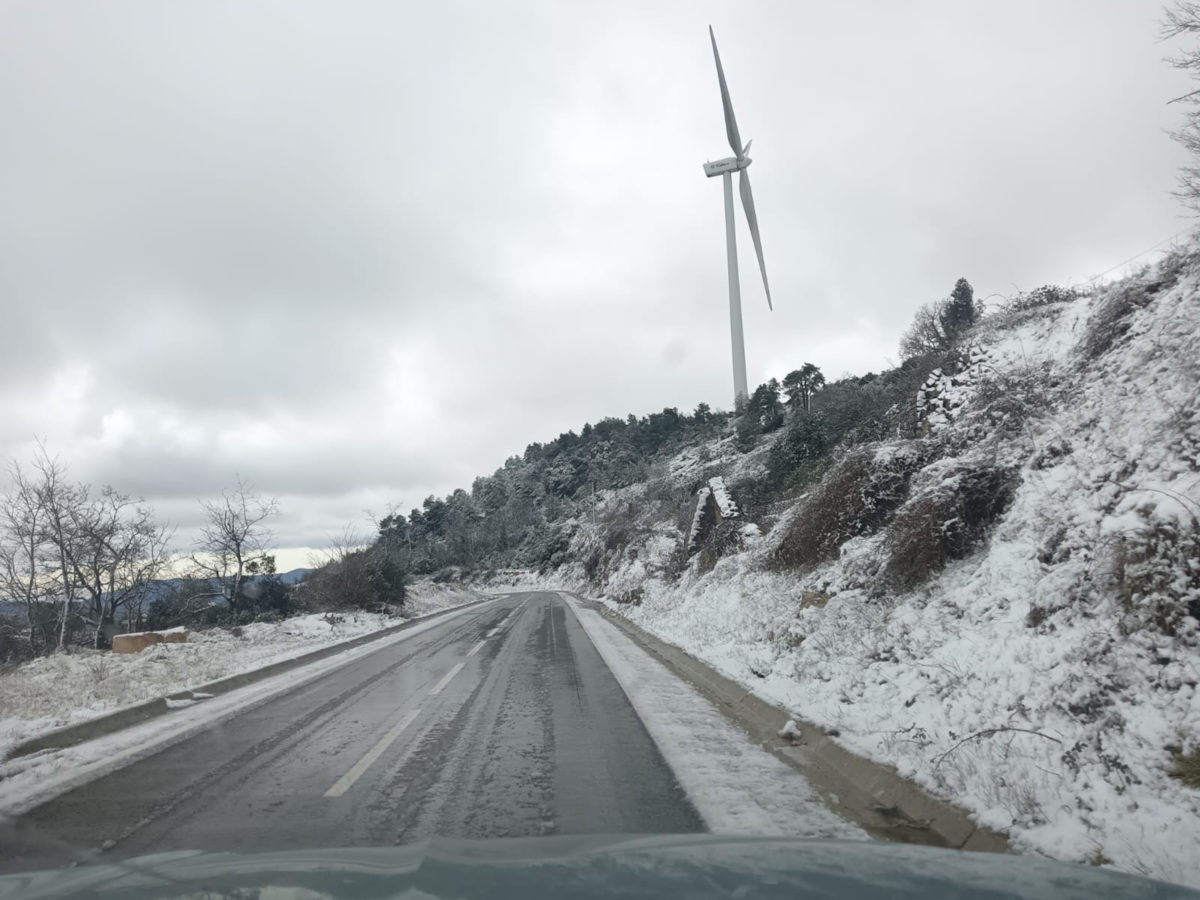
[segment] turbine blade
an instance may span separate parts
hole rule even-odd
[[[710,24],[709,29],[720,86],[728,140],[736,157],[741,159],[744,153],[730,97],[713,30]]]
[[[756,213],[747,169],[741,169],[739,183],[739,191],[751,234],[761,273],[769,309],[773,310],[773,306],[770,293]]]

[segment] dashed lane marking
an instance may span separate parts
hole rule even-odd
[[[455,675],[461,671],[465,665],[465,662],[460,662],[453,667],[429,692],[429,696],[436,696],[442,691]]]
[[[418,709],[411,711],[408,715],[395,725],[348,771],[323,795],[326,797],[338,797],[346,792],[418,716],[422,710]]]

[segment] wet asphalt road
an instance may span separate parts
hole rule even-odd
[[[0,871],[11,872],[184,849],[258,851],[313,847],[388,846],[434,836],[474,838],[583,834],[699,832],[705,828],[625,696],[564,601],[557,594],[528,592],[488,603],[234,717],[161,752],[69,792],[0,827]]]

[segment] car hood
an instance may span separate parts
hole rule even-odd
[[[1182,887],[1091,867],[1064,864],[1033,857],[971,853],[920,846],[867,842],[705,836],[564,837],[475,841],[436,839],[393,848],[357,848],[252,854],[177,852],[71,869],[0,877],[0,900],[79,897],[115,898],[227,898],[241,900],[321,900],[332,898],[402,898],[409,900],[558,897],[587,898],[707,898],[711,897],[864,898],[1030,898],[1090,900],[1197,897],[1200,893]]]

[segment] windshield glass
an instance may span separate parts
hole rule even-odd
[[[0,874],[132,871],[165,853],[202,878],[212,858],[263,881],[304,854],[389,850],[454,866],[507,840],[545,881],[587,868],[670,873],[734,890],[837,860],[788,842],[857,847],[861,881],[879,886],[873,865],[931,867],[953,883],[985,883],[979,854],[1050,859],[1094,897],[1111,874],[1200,889],[1200,346],[1200,249],[1185,217],[1200,209],[1200,6],[1060,1],[1042,5],[710,3],[346,3],[11,0],[0,7],[0,654]]]

